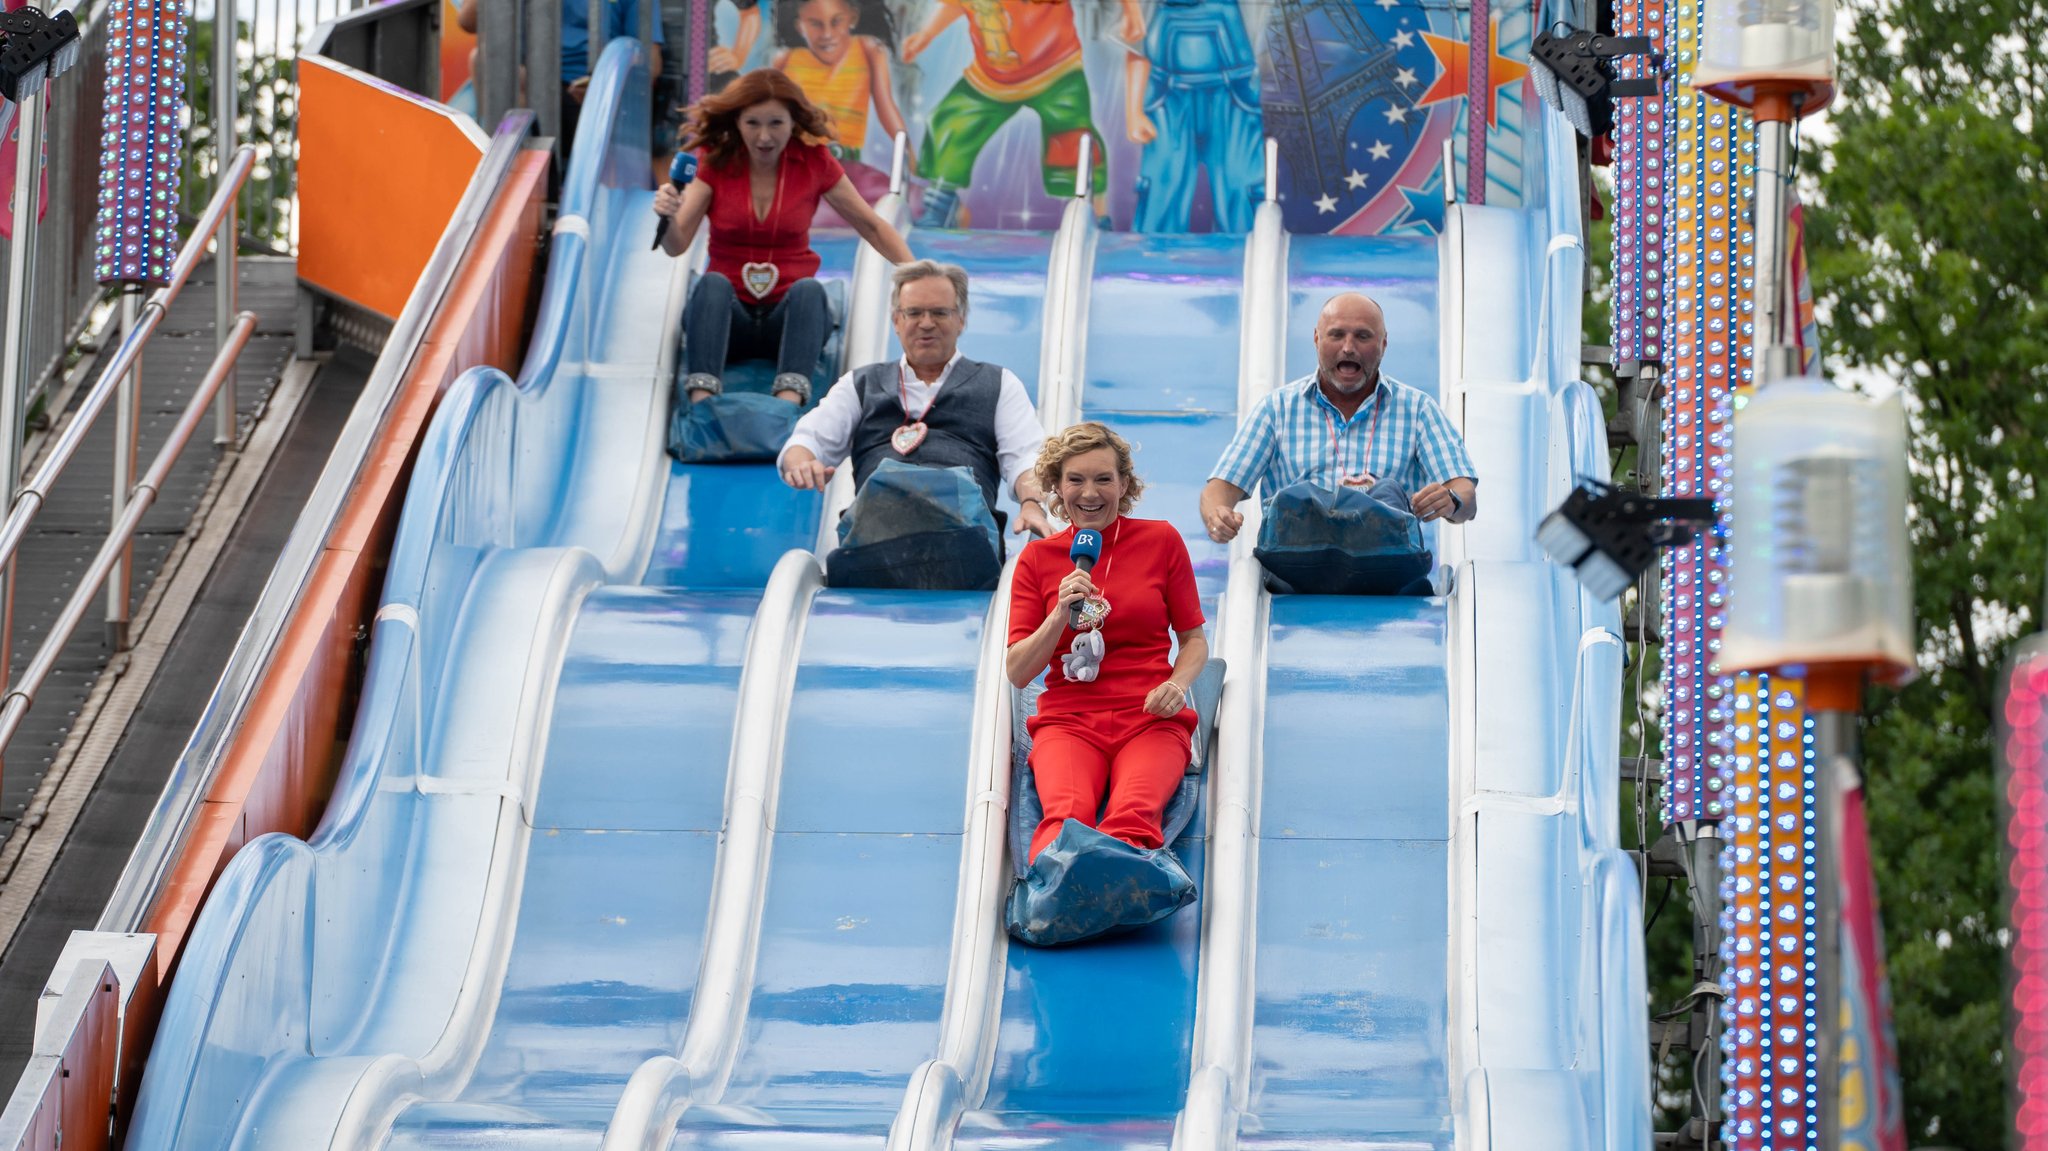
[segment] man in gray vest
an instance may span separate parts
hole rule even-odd
[[[843,462],[852,461],[857,488],[886,460],[937,468],[963,467],[972,474],[993,514],[1001,486],[1007,486],[1020,502],[1015,532],[1054,533],[1032,468],[1045,435],[1023,382],[1009,370],[965,358],[956,348],[968,314],[967,272],[957,266],[921,259],[896,268],[892,295],[893,323],[905,353],[898,362],[865,365],[839,378],[818,406],[798,421],[776,463],[787,484],[801,490],[821,490]]]

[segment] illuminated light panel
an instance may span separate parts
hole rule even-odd
[[[1696,0],[1680,0],[1671,9],[1662,44],[1673,69],[1665,158],[1664,297],[1666,307],[1662,482],[1666,496],[1713,498],[1720,501],[1721,523],[1688,547],[1666,549],[1659,560],[1664,639],[1661,677],[1664,774],[1660,809],[1666,823],[1721,820],[1728,810],[1732,678],[1715,671],[1729,585],[1725,541],[1729,524],[1733,394],[1751,382],[1752,245],[1747,206],[1753,195],[1754,139],[1748,114],[1708,100],[1689,87],[1703,12]]]
[[[1669,168],[1669,135],[1668,112],[1671,89],[1668,79],[1660,96],[1615,101],[1611,338],[1615,364],[1631,361],[1661,363],[1664,357],[1666,306],[1664,289],[1666,202],[1664,185]],[[1637,0],[1616,7],[1616,35],[1644,35],[1661,42],[1666,30],[1666,0]],[[1615,61],[1617,79],[1647,78],[1655,73],[1649,55],[1627,55]]]
[[[2004,842],[2007,925],[2011,934],[2007,955],[2007,1019],[2012,1059],[2010,1108],[2017,1148],[2035,1151],[2048,1147],[2048,642],[2036,636],[2022,643],[2007,672],[2000,706],[1997,745]]]
[[[1798,679],[1742,675],[1732,688],[1732,768],[1722,891],[1723,1029],[1723,1137],[1731,1151],[1818,1148],[1818,1004],[1815,896],[1818,781],[1812,716],[1805,710],[1804,683]]]
[[[182,98],[186,32],[184,6],[171,0],[115,0],[108,17],[107,76],[103,107],[103,137],[94,258],[95,276],[101,283],[160,284],[168,279],[178,248],[178,197],[181,144],[179,113]]]

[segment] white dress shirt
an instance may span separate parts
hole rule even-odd
[[[781,453],[802,445],[827,467],[838,467],[851,452],[851,441],[864,413],[852,372],[840,376],[817,407],[800,418]],[[1034,466],[1046,434],[1023,382],[1007,368],[1001,370],[1001,387],[995,415],[996,453],[1006,491],[1014,493],[1017,480]],[[896,362],[913,418],[921,418],[935,401],[963,357],[957,350],[935,382],[927,383],[918,377],[903,356]],[[783,464],[779,453],[776,466]]]

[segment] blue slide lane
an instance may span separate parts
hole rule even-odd
[[[1444,750],[1448,734],[1443,607],[1434,599],[1276,596],[1269,639],[1252,1080],[1243,1145],[1299,1146],[1309,1138],[1380,1139],[1409,1146],[1449,1147],[1451,1125],[1445,1052],[1448,798]]]

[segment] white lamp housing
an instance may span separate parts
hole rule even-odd
[[[1903,406],[1897,396],[1875,402],[1811,376],[1775,382],[1752,395],[1734,419],[1730,601],[1718,664],[1723,674],[1796,665],[1850,663],[1871,666],[1883,680],[1909,679],[1914,663],[1911,571],[1907,523],[1907,438]]]
[[[1820,110],[1832,100],[1835,76],[1834,7],[1832,0],[1706,0],[1699,61],[1693,74],[1693,86],[1727,102],[1753,107],[1759,88],[1802,96],[1796,107],[1797,115],[1804,116]]]

